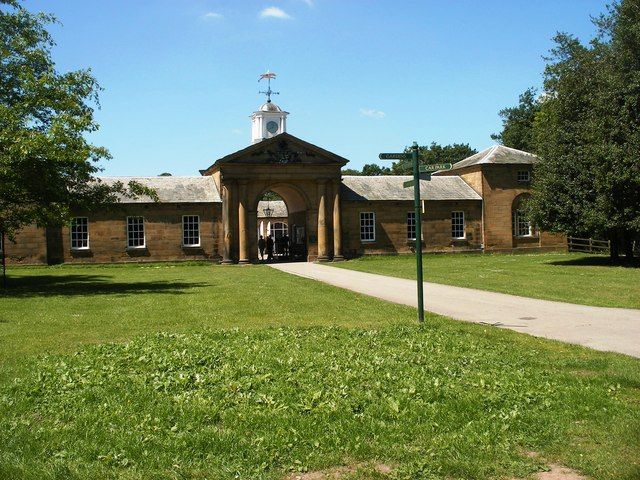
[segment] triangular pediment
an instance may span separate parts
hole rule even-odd
[[[210,167],[201,173],[206,174],[217,166],[234,164],[259,165],[303,165],[307,164],[314,165],[344,165],[349,161],[345,158],[328,151],[285,132],[276,136],[257,143],[219,159]]]

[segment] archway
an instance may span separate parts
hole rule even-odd
[[[256,201],[256,245],[259,260],[272,261],[306,261],[308,250],[307,246],[308,238],[308,202],[306,196],[294,186],[285,184],[269,185],[261,192]]]

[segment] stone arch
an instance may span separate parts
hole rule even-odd
[[[259,219],[260,213],[257,208],[261,199],[265,193],[271,191],[276,193],[281,197],[285,204],[287,211],[287,216],[283,223],[287,225],[287,234],[291,248],[286,249],[287,253],[291,253],[286,258],[296,260],[306,260],[308,252],[309,228],[310,219],[309,214],[312,209],[312,204],[307,193],[297,185],[286,182],[279,182],[256,185],[251,205],[255,214],[251,216],[251,223],[249,227],[249,231],[262,231],[263,226],[260,222],[267,221],[264,219]],[[252,223],[255,218],[255,225]]]
[[[294,184],[282,182],[272,184],[268,184],[261,189],[255,196],[251,204],[256,208],[257,208],[258,203],[264,194],[270,191],[277,193],[284,201],[289,213],[293,213],[309,209],[311,204],[308,196],[304,191]]]

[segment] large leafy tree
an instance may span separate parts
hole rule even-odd
[[[51,56],[51,49],[54,43],[46,27],[56,20],[52,15],[31,13],[22,7],[17,0],[0,0],[0,232],[10,238],[23,226],[34,223],[42,226],[59,225],[67,221],[75,208],[89,210],[105,203],[116,203],[119,195],[135,196],[142,193],[154,196],[154,192],[136,183],[106,185],[93,176],[100,171],[98,163],[110,158],[108,151],[87,141],[84,136],[99,129],[93,117],[94,110],[98,105],[99,86],[89,70],[80,70],[63,73],[57,71]]]
[[[424,164],[435,163],[456,163],[478,152],[469,146],[469,144],[461,144],[457,143],[443,146],[434,142],[426,146],[419,146],[419,161]],[[393,174],[400,175],[413,175],[412,163],[410,159],[394,162],[391,168]],[[410,152],[410,149],[406,149],[405,152]]]
[[[535,121],[534,129],[537,152],[542,158],[535,171],[534,190],[530,205],[533,220],[543,229],[585,235],[601,235],[611,240],[611,255],[615,258],[621,245],[628,257],[633,256],[632,243],[640,234],[640,53],[640,0],[624,0],[612,6],[607,14],[595,20],[599,33],[587,46],[569,34],[558,34],[545,71],[545,89],[547,94]]]
[[[503,130],[498,134],[492,134],[491,138],[508,147],[514,148],[532,153],[536,151],[533,129],[536,115],[540,110],[541,104],[537,97],[537,91],[533,88],[529,88],[519,96],[519,102],[517,106],[502,109],[498,114],[502,119]]]

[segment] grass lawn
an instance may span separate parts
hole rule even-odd
[[[474,254],[424,254],[423,267],[425,281],[493,291],[536,298],[588,305],[612,307],[640,308],[640,262],[629,266],[610,266],[608,257],[569,253],[499,254]],[[367,272],[412,279],[416,279],[415,255],[397,255],[393,256],[370,256],[335,264],[333,266]]]
[[[196,265],[12,268],[10,291],[0,296],[0,478],[127,478],[283,479],[296,472],[326,470],[343,464],[351,467],[344,478],[390,479],[523,478],[553,462],[563,463],[597,479],[636,479],[640,472],[640,360],[429,315],[424,327],[413,325],[414,310],[362,296],[260,266],[227,267]],[[392,467],[389,473],[375,470],[381,464]],[[526,455],[530,450],[541,453],[536,459]]]

